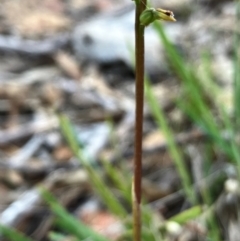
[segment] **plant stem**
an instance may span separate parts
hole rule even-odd
[[[140,17],[141,13],[145,10],[146,6],[146,0],[136,0],[135,27],[135,57],[136,71],[135,76],[136,82],[135,84],[136,88],[135,101],[136,105],[135,114],[135,145],[134,168],[133,191],[133,212],[134,238],[133,236],[134,241],[141,241],[141,190],[142,168],[142,142],[143,116],[144,94],[144,26],[140,24]]]

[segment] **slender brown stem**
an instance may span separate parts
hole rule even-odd
[[[136,105],[135,114],[135,145],[134,168],[133,191],[133,211],[134,233],[134,241],[141,241],[141,190],[142,168],[142,141],[143,117],[144,95],[144,26],[140,24],[140,17],[141,13],[145,10],[146,6],[146,0],[141,0],[136,2],[135,27],[135,54],[136,72],[135,76],[136,82],[135,87],[136,85],[136,94],[135,101]]]

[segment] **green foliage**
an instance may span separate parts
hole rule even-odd
[[[169,221],[173,221],[178,223],[180,224],[184,224],[189,221],[198,217],[202,214],[202,207],[198,205],[197,206],[193,206],[193,207],[176,215],[169,219]]]
[[[29,238],[17,231],[12,228],[6,226],[0,225],[0,234],[1,234],[5,237],[12,241],[33,241],[33,240]]]
[[[169,151],[172,157],[181,178],[184,190],[190,201],[195,202],[195,199],[192,186],[190,177],[188,174],[188,170],[187,170],[185,162],[179,149],[175,143],[173,134],[167,123],[166,117],[163,112],[162,108],[158,104],[156,99],[154,95],[148,80],[146,79],[145,83],[146,89],[146,94],[148,102],[154,118],[158,125],[165,135],[168,145]]]
[[[228,115],[222,104],[217,101],[220,90],[213,81],[209,67],[209,58],[205,55],[203,59],[203,63],[205,67],[204,71],[205,75],[203,79],[196,75],[196,71],[195,67],[187,63],[174,47],[165,34],[162,27],[159,23],[154,23],[155,28],[165,48],[169,63],[172,68],[177,75],[180,81],[182,93],[177,102],[178,106],[191,118],[194,124],[198,126],[201,130],[207,134],[208,138],[208,142],[206,146],[211,148],[218,152],[224,152],[230,162],[234,163],[239,173],[240,167],[240,158],[239,145],[236,140],[236,130],[239,126],[240,121],[240,76],[239,67],[240,61],[238,49],[239,47],[239,34],[235,33],[235,54],[234,65],[235,69],[234,80],[234,107],[235,115],[233,119]],[[169,151],[172,156],[178,171],[182,179],[184,189],[186,194],[188,193],[189,181],[184,180],[184,175],[187,175],[185,167],[181,167],[182,160],[181,153],[173,146],[173,138],[166,129],[166,120],[164,120],[164,114],[161,108],[156,105],[150,86],[147,82],[147,95],[150,107],[155,118],[161,129],[165,134],[169,147]],[[208,236],[210,240],[221,240],[220,229],[210,207],[206,211],[211,213],[205,220],[209,229]],[[214,204],[216,197],[213,198],[215,192],[220,193],[216,189],[222,188],[223,182],[219,180],[214,183],[215,187],[206,186],[202,191],[203,202],[207,205]],[[172,218],[186,217],[194,215],[193,210],[188,210]],[[240,3],[238,2],[237,16],[239,23],[240,15]],[[215,188],[209,192],[208,188]],[[174,148],[176,151],[170,150]],[[228,136],[226,139],[226,132]],[[197,212],[194,212],[198,216]]]
[[[113,184],[116,190],[117,187],[118,192],[127,204],[131,205],[131,177],[126,174],[123,167],[122,168],[121,170],[115,167],[110,163],[106,161],[103,161],[103,167],[107,175]]]
[[[40,189],[42,196],[46,202],[47,202],[50,207],[52,211],[56,216],[56,225],[62,229],[63,230],[75,236],[80,240],[87,239],[95,241],[107,241],[107,239],[101,236],[75,218],[66,211],[49,192],[44,189]]]
[[[65,235],[63,235],[59,233],[54,232],[50,232],[48,236],[51,241],[63,241],[67,240]],[[72,237],[71,241],[77,241],[77,239],[73,238]]]
[[[103,181],[101,177],[100,172],[95,170],[92,165],[93,165],[91,161],[87,158],[86,157],[83,150],[80,146],[75,134],[74,129],[68,118],[62,115],[60,117],[60,122],[62,131],[68,143],[75,155],[78,159],[79,161],[87,171],[91,182],[93,183],[93,186],[102,199],[104,203],[112,213],[122,218],[126,217],[127,213],[123,206],[121,205],[117,199],[109,189]]]
[[[223,136],[223,130],[228,122],[228,129],[229,133],[233,133],[234,124],[226,114],[224,109],[216,102],[216,96],[212,93],[206,92],[206,89],[203,84],[205,82],[200,80],[197,75],[194,66],[185,63],[186,62],[176,50],[168,39],[159,23],[154,23],[155,28],[161,39],[167,54],[170,63],[172,67],[178,76],[181,81],[181,85],[183,93],[182,94],[178,101],[179,107],[191,117],[195,124],[197,124],[208,136],[212,140],[212,144],[216,145],[228,155],[230,160],[235,164],[240,161],[235,157],[239,156],[239,152],[237,148],[234,139],[230,135],[230,142]],[[218,106],[219,110],[220,110],[218,114],[213,115],[211,107],[213,107],[208,103],[213,103],[214,106]],[[214,85],[211,81],[211,86],[215,86]]]

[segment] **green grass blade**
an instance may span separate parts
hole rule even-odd
[[[56,199],[47,191],[41,187],[40,191],[43,198],[46,201],[50,207],[52,211],[56,216],[56,224],[61,227],[64,231],[66,231],[72,235],[76,236],[79,240],[87,239],[97,241],[107,241],[109,240],[104,237],[103,237],[95,232],[68,213],[62,206],[62,205],[58,203]]]
[[[122,170],[116,168],[110,163],[106,161],[102,161],[104,169],[116,188],[117,188],[126,202],[131,205],[131,179],[130,175],[126,174],[126,171],[124,174],[124,168],[122,168]]]
[[[223,149],[230,158],[233,158],[233,154],[229,145],[222,137],[221,129],[216,122],[216,120],[211,112],[211,108],[206,101],[206,95],[200,81],[194,72],[193,67],[187,65],[186,62],[180,55],[172,44],[168,39],[163,29],[159,23],[155,22],[154,26],[163,44],[170,63],[178,76],[181,80],[182,86],[184,93],[178,103],[181,108],[193,119],[195,123],[199,125],[209,136],[221,149]]]
[[[193,206],[193,207],[182,212],[174,216],[167,221],[172,221],[176,222],[180,224],[184,224],[191,220],[196,218],[200,216],[202,213],[202,207],[198,205],[197,206]]]
[[[106,185],[102,179],[100,175],[97,170],[94,169],[92,165],[93,162],[87,158],[85,154],[81,148],[75,134],[74,129],[68,118],[62,115],[60,115],[60,123],[64,137],[65,137],[70,147],[80,162],[87,171],[90,179],[96,191],[100,196],[102,199],[104,203],[112,213],[120,217],[126,217],[127,213],[123,206],[121,204]]]
[[[65,235],[58,233],[54,232],[50,232],[48,235],[48,237],[50,240],[51,241],[64,241],[68,240],[66,236],[67,235]],[[71,241],[77,241],[79,240],[72,238],[74,237],[71,237]]]
[[[149,81],[146,79],[145,83],[146,95],[148,103],[154,118],[156,122],[161,130],[165,135],[168,145],[169,151],[172,157],[180,176],[180,177],[182,181],[183,188],[190,201],[195,202],[195,199],[193,191],[191,184],[191,180],[184,160],[179,149],[177,147],[174,140],[173,134],[170,129],[162,109],[161,110],[161,106],[159,106],[151,88]]]
[[[6,226],[0,225],[0,234],[1,234],[9,240],[12,241],[33,241],[33,239],[31,239],[22,234],[14,229]]]

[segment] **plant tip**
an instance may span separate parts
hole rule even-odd
[[[141,25],[147,26],[156,20],[162,20],[175,22],[177,20],[174,17],[174,16],[173,12],[169,10],[165,10],[160,8],[154,9],[156,8],[149,8],[145,10],[144,10],[141,15],[140,18]]]
[[[160,19],[167,21],[171,21],[175,22],[177,20],[174,17],[174,16],[173,12],[169,10],[165,10],[160,8],[157,8],[156,11],[156,17],[157,15],[156,19],[162,20]]]

